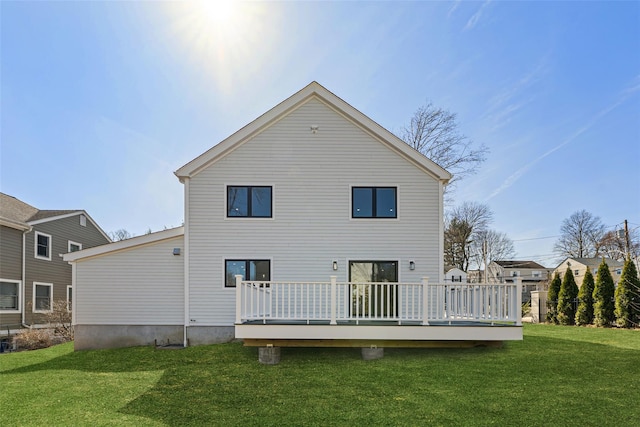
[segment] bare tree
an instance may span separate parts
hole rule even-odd
[[[112,241],[120,241],[134,237],[125,229],[119,229],[115,231],[113,231],[108,233]]]
[[[626,255],[628,255],[632,258],[634,258],[640,254],[640,238],[636,230],[631,230],[629,233],[629,245],[630,253],[628,254],[627,253],[626,238],[622,230],[612,230],[605,233],[599,243],[600,254],[612,259],[619,260],[624,260]]]
[[[487,205],[471,202],[465,202],[448,212],[445,224],[444,241],[444,254],[445,264],[457,267],[466,272],[473,254],[471,245],[480,233],[487,230],[488,226],[493,218],[493,214],[490,210]]]
[[[474,260],[478,267],[484,264],[485,260],[488,262],[495,260],[501,260],[513,258],[516,254],[513,242],[506,234],[492,229],[487,229],[478,232],[473,240],[471,250]],[[486,272],[487,267],[485,264],[484,268]]]
[[[474,148],[471,140],[459,131],[456,121],[456,114],[436,107],[430,101],[427,104],[418,108],[411,119],[410,124],[402,128],[399,136],[408,144],[433,161],[453,174],[447,189],[452,189],[456,182],[476,172],[489,150],[484,144]]]
[[[600,256],[601,245],[602,239],[605,233],[605,228],[599,217],[593,215],[585,210],[581,210],[574,213],[563,221],[561,228],[561,235],[554,245],[554,249],[560,256],[584,258]]]

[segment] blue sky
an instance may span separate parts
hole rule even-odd
[[[314,80],[318,82],[391,131],[397,132],[427,100],[457,114],[460,130],[478,144],[483,143],[492,151],[478,174],[461,182],[454,195],[457,200],[487,203],[496,216],[492,227],[514,239],[518,259],[534,259],[546,266],[556,266],[552,248],[563,219],[583,208],[600,217],[612,230],[628,219],[632,228],[640,227],[640,2],[418,2],[245,3],[222,10],[195,3],[109,2],[1,2],[1,25],[1,154],[0,189],[42,209],[85,209],[107,231],[124,228],[137,235],[183,223],[183,188],[172,172]]]

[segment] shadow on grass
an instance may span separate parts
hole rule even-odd
[[[361,361],[359,348],[283,348],[281,363],[275,366],[260,365],[257,360],[257,349],[245,347],[238,343],[196,347],[180,350],[158,350],[148,347],[70,353],[44,362],[7,371],[3,374],[15,374],[47,370],[78,370],[100,373],[134,371],[163,371],[162,377],[152,388],[120,409],[121,413],[150,419],[171,425],[265,425],[364,424],[412,425],[428,423],[451,425],[499,424],[503,425],[520,424],[539,425],[550,422],[557,424],[575,424],[609,425],[611,421],[621,422],[638,418],[640,410],[632,404],[640,399],[640,386],[637,373],[638,351],[599,344],[533,335],[522,342],[508,342],[503,349],[482,348],[462,349],[385,349],[385,358],[373,361]],[[615,396],[620,377],[628,379],[629,391],[623,396]],[[592,413],[604,405],[613,417],[593,418]],[[540,402],[545,402],[545,411],[540,411]]]

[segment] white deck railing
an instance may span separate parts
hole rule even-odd
[[[315,323],[327,323],[335,325],[339,322],[391,322],[428,325],[433,324],[453,324],[467,322],[492,324],[496,323],[521,325],[521,282],[501,284],[430,284],[425,277],[421,283],[338,283],[334,275],[329,282],[275,282],[243,281],[241,276],[236,276],[236,323],[254,322]]]

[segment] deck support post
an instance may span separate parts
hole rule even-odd
[[[331,308],[331,312],[330,325],[337,325],[336,315],[337,309],[337,286],[336,282],[337,280],[337,276],[330,276],[331,284],[331,294],[330,298],[331,298],[330,304]]]
[[[428,320],[428,277],[422,277],[422,325],[429,325]]]
[[[236,319],[235,323],[237,324],[241,324],[242,322],[241,316],[242,306],[242,300],[241,302],[242,292],[241,286],[242,280],[242,275],[235,275],[236,297]]]
[[[376,360],[382,358],[384,355],[384,348],[380,347],[380,348],[374,345],[373,345],[369,347],[365,347],[361,348],[361,351],[362,359],[366,361],[369,360]]]
[[[259,363],[269,365],[274,365],[279,364],[281,355],[281,348],[272,346],[271,344],[266,347],[259,347]]]

